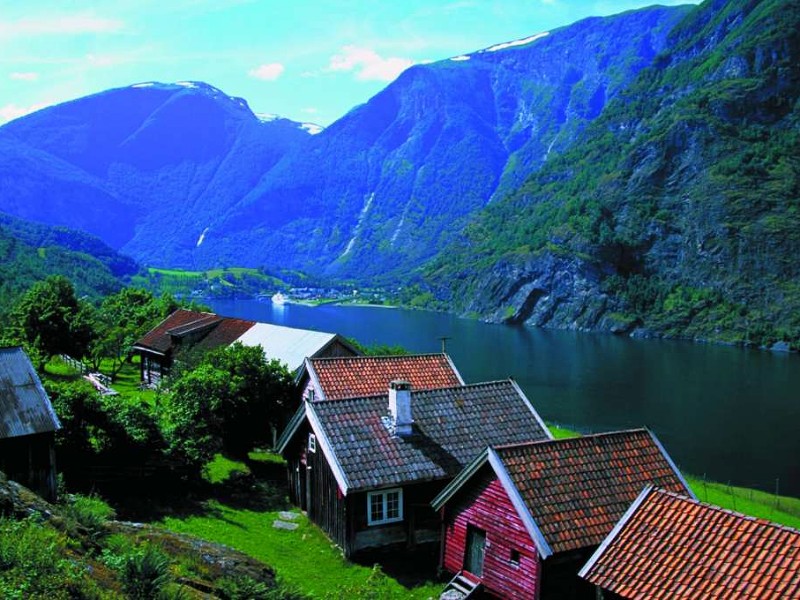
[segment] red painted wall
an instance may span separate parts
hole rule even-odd
[[[491,469],[487,466],[443,508],[444,532],[443,567],[452,574],[462,570],[464,564],[467,527],[471,525],[486,531],[486,545],[482,581],[487,592],[500,598],[517,599],[536,599],[539,591],[540,560],[536,549],[507,495]],[[519,566],[511,563],[511,550],[520,552]]]

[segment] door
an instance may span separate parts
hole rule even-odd
[[[482,577],[486,541],[486,532],[476,527],[470,525],[467,530],[466,549],[466,553],[464,565],[464,569],[477,577]]]

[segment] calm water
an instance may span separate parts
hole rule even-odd
[[[800,357],[724,347],[676,342],[625,339],[607,335],[540,330],[487,324],[443,314],[394,309],[334,306],[309,307],[294,305],[279,307],[251,300],[212,301],[213,310],[221,314],[289,326],[335,332],[367,344],[401,345],[414,352],[439,352],[441,347],[440,337],[448,336],[447,349],[467,383],[514,377],[545,420],[589,432],[646,426],[655,432],[677,464],[686,471],[715,480],[773,491],[779,478],[780,492],[800,496]]]

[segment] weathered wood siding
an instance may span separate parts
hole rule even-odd
[[[368,492],[350,494],[350,524],[352,533],[351,554],[366,549],[393,546],[401,546],[412,548],[420,544],[439,543],[441,534],[441,524],[439,516],[430,506],[430,502],[443,488],[446,482],[438,481],[400,486],[403,490],[403,518],[401,522],[379,525],[369,525],[367,511]]]
[[[0,471],[4,472],[8,478],[26,486],[46,499],[52,501],[56,500],[57,485],[55,459],[54,433],[43,433],[9,438],[0,440]]]
[[[442,565],[445,570],[455,573],[463,569],[466,552],[467,529],[470,525],[486,531],[486,541],[482,581],[488,594],[502,598],[517,599],[533,599],[538,597],[541,565],[537,550],[503,488],[490,468],[486,467],[471,483],[449,502],[443,509],[444,531]],[[519,562],[515,565],[512,559],[512,552],[519,552]]]
[[[318,358],[345,357],[358,355],[352,350],[343,344],[337,339],[313,357]]]
[[[169,373],[169,366],[170,362],[168,357],[140,351],[140,374],[142,382],[149,385],[157,385],[161,380],[165,376]]]
[[[345,498],[338,486],[337,482],[321,448],[317,447],[316,452],[306,452],[306,469],[310,470],[307,479],[310,491],[307,510],[309,518],[323,529],[336,544],[346,550],[347,546],[347,515]]]

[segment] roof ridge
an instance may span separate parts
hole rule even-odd
[[[371,359],[402,359],[439,356],[445,357],[449,355],[445,353],[413,353],[415,354],[397,355],[366,355],[350,356],[328,357],[312,357],[309,359],[313,362],[329,362]]]
[[[636,428],[595,433],[566,438],[562,438],[529,442],[516,443],[497,445],[493,448],[497,450],[502,450],[536,445],[537,446],[549,444],[567,445],[571,443],[578,443],[589,440],[612,437],[626,434],[639,433],[649,433],[648,428]]]
[[[677,500],[699,505],[705,508],[710,509],[716,512],[725,514],[758,524],[769,526],[787,531],[795,534],[800,535],[800,530],[791,527],[783,524],[768,520],[763,518],[745,514],[740,512],[704,501],[692,499],[692,498],[660,487],[654,486],[652,492],[659,493],[672,497]]]

